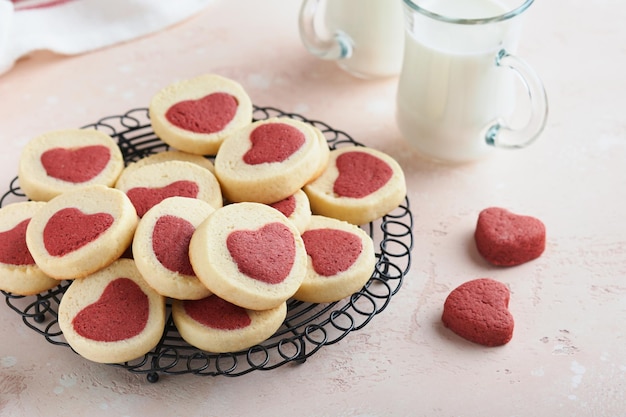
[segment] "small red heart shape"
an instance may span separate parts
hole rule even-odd
[[[165,116],[168,121],[179,128],[197,133],[208,134],[219,132],[223,130],[231,121],[234,117],[238,108],[238,102],[235,97],[227,93],[221,93],[213,93],[196,100],[187,100],[176,103],[168,109]]]
[[[95,145],[71,149],[61,148],[55,148],[45,151],[41,156],[41,162],[48,176],[72,183],[80,183],[88,181],[100,174],[110,161],[111,155],[110,151],[106,146],[100,145]]]
[[[44,228],[43,235],[43,239],[46,250],[53,256],[63,256],[80,248],[95,240],[113,224],[114,220],[113,216],[108,213],[85,214],[77,208],[65,208],[58,211],[51,216]]]
[[[72,321],[73,328],[78,334],[88,339],[105,342],[114,342],[131,338],[141,333],[147,324],[149,313],[149,301],[147,296],[138,285],[132,279],[120,277],[110,282],[105,288],[99,299],[94,303],[87,306],[78,313]]]
[[[291,271],[295,261],[296,248],[294,238],[289,228],[283,224],[275,222],[265,225],[257,230],[237,230],[229,234],[227,238],[227,248],[234,261],[237,265],[240,272],[251,278],[270,284],[278,284],[285,280]]]
[[[296,208],[296,200],[295,196],[291,195],[285,199],[279,201],[275,203],[270,204],[270,206],[281,212],[281,213],[287,217],[291,216],[294,212]]]
[[[186,275],[195,275],[189,259],[189,243],[196,228],[190,222],[180,217],[170,215],[160,216],[156,222],[153,230],[152,241],[152,248],[159,262],[166,268],[171,271]]]
[[[504,284],[489,278],[480,278],[465,283],[454,289],[445,300],[442,318],[443,323],[455,333],[468,340],[486,346],[498,346],[508,343],[512,337],[514,325],[514,319],[508,309],[510,294],[509,290]]]
[[[336,158],[336,164],[339,174],[333,186],[333,192],[339,196],[354,198],[363,198],[373,193],[382,187],[389,181],[393,174],[393,170],[386,162],[375,156],[368,153],[356,151],[344,152]]]
[[[305,136],[300,130],[290,125],[283,123],[267,123],[257,127],[250,133],[251,148],[244,154],[243,158],[244,162],[250,165],[255,165],[264,163],[281,162],[288,158],[304,145],[305,141]]]
[[[14,228],[0,233],[0,262],[9,265],[34,265],[35,262],[26,244],[25,236],[27,227],[31,219],[26,219],[17,224]]]
[[[529,216],[516,214],[502,208],[492,207],[480,211],[474,235],[476,245],[479,252],[486,260],[495,265],[502,266],[515,266],[537,258],[542,254],[545,248],[546,231],[545,226],[539,219]]]
[[[323,229],[315,229],[304,232],[302,236],[307,253],[311,258],[312,265],[315,272],[322,276],[332,276],[347,270],[351,267],[362,252],[362,242],[360,238],[352,233],[337,229],[325,228]]]
[[[151,208],[165,199],[171,197],[179,196],[182,197],[197,198],[199,191],[199,187],[196,182],[185,180],[180,180],[163,187],[138,187],[130,189],[126,193],[134,206],[140,218]]]
[[[197,300],[188,300],[184,301],[184,309],[187,315],[198,322],[208,327],[223,330],[235,330],[244,328],[250,325],[252,321],[246,310],[215,295],[211,295],[203,299]]]

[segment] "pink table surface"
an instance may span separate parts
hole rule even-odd
[[[211,71],[240,81],[257,105],[270,105],[322,121],[397,159],[406,173],[409,197],[415,220],[413,262],[404,284],[387,309],[362,329],[334,345],[324,348],[302,365],[236,377],[163,376],[157,384],[149,384],[144,376],[86,361],[66,348],[51,345],[30,329],[7,307],[0,306],[0,416],[66,415],[117,416],[181,415],[330,416],[623,416],[626,410],[626,227],[626,5],[616,0],[596,2],[536,2],[528,11],[519,52],[537,69],[544,81],[550,100],[549,122],[540,139],[525,150],[500,152],[482,162],[460,165],[442,165],[420,158],[400,136],[394,121],[396,79],[365,81],[349,77],[332,63],[316,60],[304,50],[297,32],[299,2],[282,0],[251,1],[216,1],[197,17],[157,34],[87,54],[67,58],[42,51],[22,60],[0,79],[0,180],[6,190],[16,171],[21,148],[35,135],[54,129],[83,126],[102,117],[145,106],[156,91],[171,82]],[[514,338],[504,347],[486,348],[464,341],[442,326],[440,319],[445,296],[463,281],[486,276],[507,283],[512,292],[510,309],[516,320]],[[478,212],[489,206],[500,206],[543,219],[548,231],[546,252],[537,260],[514,268],[491,267],[477,255],[471,238]]]

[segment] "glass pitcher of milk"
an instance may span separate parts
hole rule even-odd
[[[303,0],[299,15],[299,25],[301,40],[310,53],[322,59],[336,61],[340,68],[357,77],[366,78],[391,77],[399,74],[402,63],[404,36],[404,17],[402,7],[402,0]]]
[[[514,55],[519,40],[522,13],[532,4],[534,0],[404,0],[406,22],[404,62],[398,85],[397,100],[397,118],[398,126],[404,137],[424,155],[443,161],[463,161],[476,159],[488,153],[495,147],[521,148],[535,140],[544,129],[548,108],[546,93],[539,77],[525,61]],[[516,106],[519,79],[529,99],[527,122],[519,129],[512,129],[508,123],[517,111]]]

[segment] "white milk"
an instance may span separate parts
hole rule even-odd
[[[448,23],[436,22],[429,18],[416,19],[406,33],[404,62],[399,82],[397,101],[397,117],[398,125],[405,138],[424,154],[439,159],[458,161],[478,158],[491,149],[485,142],[485,131],[493,120],[511,115],[515,102],[515,84],[512,71],[495,65],[497,55],[504,41],[507,23],[484,25],[453,25]],[[468,18],[500,15],[506,11],[493,1],[487,0],[433,0],[429,9],[447,16]],[[473,13],[481,6],[476,14],[468,15],[465,6],[470,3]]]
[[[325,22],[326,26],[331,33],[341,31],[348,35],[353,41],[353,52],[350,58],[338,60],[338,65],[345,70],[365,77],[382,76],[391,76],[399,74],[401,68],[404,44],[404,18],[401,0],[328,0],[326,4]]]

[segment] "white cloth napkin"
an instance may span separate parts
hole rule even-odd
[[[111,45],[155,32],[189,17],[198,12],[212,0],[10,0],[0,0],[0,74],[8,71],[18,58],[38,50],[47,50],[66,55],[78,54]]]

